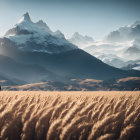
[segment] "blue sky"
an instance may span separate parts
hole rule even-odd
[[[128,25],[126,24],[131,24],[137,20],[140,20],[140,1],[136,0],[0,0],[0,35],[2,35],[10,28],[15,24],[16,24],[19,19],[24,13],[29,12],[30,15],[33,21],[37,21],[40,19],[44,20],[53,31],[57,30],[58,29],[62,31],[66,36],[71,36],[74,32],[78,32],[84,35],[88,35],[91,36],[96,39],[101,39],[111,31],[121,26]]]

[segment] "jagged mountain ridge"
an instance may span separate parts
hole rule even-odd
[[[59,31],[54,32],[48,27],[46,23],[41,20],[35,23],[32,21],[28,13],[27,13],[22,16],[22,17],[18,22],[12,29],[8,30],[4,36],[5,37],[0,38],[0,43],[2,44],[6,43],[4,41],[5,39],[9,40],[10,43],[8,44],[13,44],[14,47],[18,49],[23,51],[38,52],[57,53],[64,52],[70,50],[76,49],[77,47],[65,39],[64,35]]]
[[[118,42],[132,40],[139,39],[140,33],[140,21],[137,21],[131,25],[126,25],[128,26],[121,27],[118,29],[109,33],[109,35],[105,38],[109,41]]]

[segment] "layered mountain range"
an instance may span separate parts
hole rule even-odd
[[[64,34],[59,31],[53,32],[44,21],[40,20],[37,22],[33,22],[30,17],[28,13],[25,13],[18,22],[13,28],[8,30],[4,36],[0,38],[0,74],[5,80],[9,81],[13,80],[13,83],[19,84],[32,83],[53,81],[54,82],[56,81],[69,83],[70,79],[87,79],[108,80],[114,78],[118,78],[140,76],[140,72],[133,70],[127,71],[129,70],[122,70],[108,65],[103,62],[97,58],[82,50],[65,38]],[[81,40],[86,40],[85,42],[91,43],[94,40],[91,38],[86,36],[81,38]]]
[[[107,64],[119,68],[130,68],[135,69],[140,70],[138,67],[139,64],[140,58],[140,22],[138,21],[137,20],[134,24],[125,26],[111,32],[102,40],[98,41],[93,40],[95,41],[90,42],[90,44],[86,43],[87,44],[83,43],[80,47],[80,44],[78,47],[83,49],[85,51],[96,57]],[[75,37],[76,41],[74,40],[73,35],[71,39],[69,39],[73,44],[77,44],[74,42],[79,42],[79,44],[83,42],[84,41],[80,41],[77,37]],[[133,67],[136,66],[138,66],[137,67]]]

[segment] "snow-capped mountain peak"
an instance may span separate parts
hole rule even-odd
[[[121,27],[120,28],[109,33],[109,34],[106,39],[106,41],[113,42],[122,42],[129,41],[137,39],[139,39],[140,33],[140,21],[137,21],[133,23],[133,24]]]
[[[24,14],[18,22],[18,24],[22,23],[23,22],[32,22],[30,16],[28,12]]]
[[[36,25],[43,29],[44,29],[49,32],[51,33],[52,32],[50,28],[48,26],[43,20],[38,20],[40,21],[36,22]]]
[[[76,45],[80,48],[82,49],[86,46],[94,42],[93,38],[89,36],[86,35],[84,36],[77,32],[76,32],[71,36],[73,37],[69,38],[69,41]]]
[[[18,32],[18,35],[20,31],[20,34],[25,34],[25,32],[27,33],[28,31],[28,34],[38,33],[44,35],[49,34],[53,33],[52,32],[45,22],[42,20],[40,20],[37,22],[36,23],[32,21],[30,17],[28,12],[24,14],[15,26],[14,28],[16,28]]]
[[[43,20],[39,20],[38,22],[33,22],[30,17],[29,14],[30,13],[25,13],[18,22],[12,29],[8,30],[4,36],[4,38],[6,38],[12,42],[13,43],[14,43],[17,48],[23,51],[35,51],[51,53],[57,53],[66,51],[71,50],[77,48],[77,47],[66,40],[63,34],[61,31],[57,31],[55,32],[51,31],[51,30]]]
[[[40,21],[36,22],[37,25],[44,28],[48,27],[46,23],[42,20],[38,20]]]
[[[137,26],[138,25],[140,25],[140,21],[136,21],[135,23],[131,25],[131,28],[133,28]]]
[[[82,36],[77,32],[76,32],[71,36],[74,38],[76,38],[77,36],[77,38]]]
[[[58,29],[55,33],[54,31],[54,35],[60,38],[65,38],[64,34],[59,30]]]

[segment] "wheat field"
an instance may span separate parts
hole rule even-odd
[[[0,92],[0,140],[140,140],[140,92],[114,92],[104,91],[92,92],[33,92],[29,91],[25,92],[21,91],[13,92]]]

